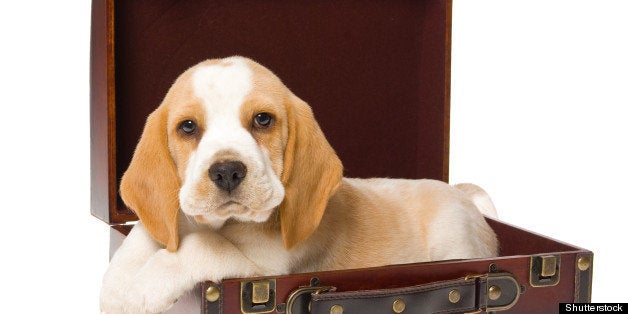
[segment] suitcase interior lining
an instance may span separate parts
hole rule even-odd
[[[115,1],[115,67],[116,153],[117,177],[121,176],[128,165],[147,115],[157,107],[174,79],[187,68],[204,59],[237,55],[250,57],[274,71],[292,91],[311,105],[322,128],[346,167],[346,177],[387,177],[447,179],[447,135],[449,71],[444,1],[364,1],[339,3],[335,1],[308,2],[302,1],[227,1]]]

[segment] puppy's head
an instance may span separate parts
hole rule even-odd
[[[342,178],[342,165],[314,119],[311,108],[288,90],[272,72],[249,59],[234,57],[229,59],[208,60],[189,69],[176,80],[161,104],[148,118],[142,135],[130,164],[122,179],[120,189],[124,202],[137,213],[141,221],[154,238],[174,252],[178,245],[177,219],[179,208],[187,215],[218,228],[229,219],[247,222],[265,222],[278,209],[284,246],[290,248],[309,237],[319,224],[330,196],[335,192]]]

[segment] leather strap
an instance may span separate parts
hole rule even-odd
[[[335,292],[312,294],[311,305],[311,314],[317,314],[342,313],[346,314],[355,313],[454,313],[475,312],[486,306],[487,277],[477,277],[469,279],[464,278],[401,288],[374,290]]]

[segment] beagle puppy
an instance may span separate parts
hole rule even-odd
[[[453,259],[485,258],[497,255],[498,241],[478,207],[495,210],[484,191],[468,186],[459,188],[434,180],[372,179],[343,179],[343,166],[314,118],[311,108],[294,94],[269,70],[251,60],[241,57],[205,61],[187,70],[175,81],[161,104],[148,118],[130,165],[121,180],[120,190],[123,201],[136,212],[140,219],[113,257],[104,278],[101,293],[101,310],[107,313],[139,313],[164,311],[198,282],[209,280],[217,282],[225,278],[274,275]]]

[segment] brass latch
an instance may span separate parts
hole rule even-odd
[[[276,306],[276,279],[268,279],[270,280],[247,281],[241,283],[241,309],[242,313],[269,313],[274,311]]]
[[[553,286],[558,284],[560,280],[560,256],[554,255],[539,255],[537,256],[532,256],[530,262],[530,285],[534,287],[540,287]]]
[[[268,281],[255,281],[257,282],[252,282],[252,302],[255,304],[262,304],[267,303],[270,299],[270,282]]]

